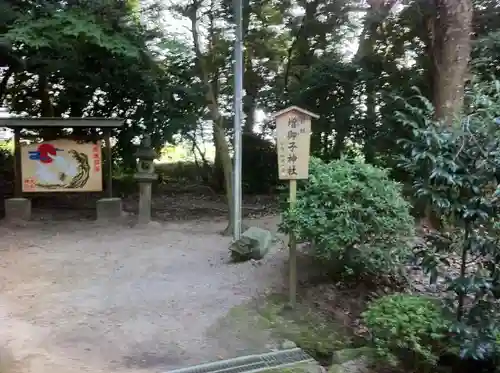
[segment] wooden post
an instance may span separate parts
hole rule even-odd
[[[290,209],[294,209],[297,199],[297,180],[308,178],[309,151],[310,144],[311,124],[311,118],[319,118],[319,116],[308,111],[295,106],[293,106],[272,115],[276,121],[279,177],[282,180],[289,180],[289,203]],[[297,244],[295,235],[292,231],[289,235],[289,307],[296,308],[297,284]]]
[[[297,282],[297,257],[296,238],[294,233],[290,231],[289,238],[289,302],[291,308],[295,308],[296,304]],[[297,180],[291,179],[289,185],[289,203],[290,209],[294,208],[296,204],[297,194]]]
[[[22,195],[22,186],[21,163],[21,155],[20,136],[20,132],[21,132],[20,128],[14,128],[14,156],[13,160],[14,162],[13,166],[14,170],[14,197],[19,199]]]
[[[112,180],[113,182],[112,174],[113,166],[112,151],[110,138],[111,136],[111,129],[107,128],[105,131],[105,145],[107,158],[106,162],[107,166],[107,186],[106,191],[108,195],[109,199],[113,197],[113,193]]]

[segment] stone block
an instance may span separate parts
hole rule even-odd
[[[100,221],[111,221],[120,219],[123,215],[122,206],[122,202],[121,198],[104,198],[98,200],[96,204],[97,220]]]
[[[232,244],[230,248],[233,260],[238,261],[242,261],[251,259],[258,260],[262,259],[268,252],[273,243],[273,237],[271,232],[267,230],[256,227],[249,227],[242,235],[240,239]]]
[[[31,219],[31,200],[26,198],[11,198],[5,200],[5,216],[6,220],[20,220],[27,221]]]

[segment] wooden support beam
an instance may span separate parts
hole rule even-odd
[[[105,129],[105,144],[106,154],[107,176],[107,182],[106,191],[109,198],[113,197],[112,183],[113,177],[112,179],[113,161],[112,157],[111,136],[111,130],[112,129],[109,128]]]
[[[13,161],[14,181],[14,197],[19,199],[22,195],[22,185],[21,162],[21,149],[20,140],[21,128],[14,128],[14,157]]]

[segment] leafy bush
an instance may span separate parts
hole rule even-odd
[[[268,194],[276,189],[278,178],[277,151],[275,145],[268,140],[264,139],[261,135],[245,133],[242,139],[242,166],[243,172],[242,177],[242,181],[244,192],[248,194]]]
[[[13,153],[8,150],[0,146],[0,168],[1,172],[12,172],[13,162]]]
[[[436,364],[445,344],[448,322],[443,315],[442,310],[436,301],[425,297],[402,294],[393,294],[376,299],[370,303],[367,310],[361,315],[371,335],[371,339],[379,357],[394,366],[403,366],[425,370]]]
[[[460,345],[460,358],[487,361],[494,359],[496,354],[496,338],[500,325],[500,215],[500,188],[496,186],[500,180],[500,127],[495,121],[500,115],[500,82],[485,82],[473,86],[466,98],[466,114],[451,125],[434,122],[432,105],[423,98],[426,109],[409,105],[404,112],[399,113],[401,123],[412,129],[413,137],[403,142],[409,156],[401,163],[405,170],[415,176],[415,194],[430,207],[433,213],[447,223],[446,229],[434,233],[434,237],[421,253],[423,267],[431,274],[433,279],[442,278],[447,286],[447,294],[444,305],[456,320],[450,329],[456,343]],[[458,257],[459,265],[458,272],[449,256]]]
[[[13,147],[12,142],[4,142],[0,141],[0,195],[7,195],[13,192],[13,187],[14,173],[13,166],[14,168]]]
[[[400,185],[388,178],[386,171],[357,160],[349,161],[345,159],[337,160],[330,163],[324,163],[314,157],[311,161],[309,180],[299,184],[297,206],[292,210],[285,209],[280,229],[287,233],[293,230],[299,242],[309,242],[313,245],[315,257],[331,264],[340,263],[348,273],[375,275],[396,273],[409,254],[408,238],[414,237],[414,221],[409,212],[410,206],[402,197]]]
[[[196,163],[192,162],[178,161],[180,162],[164,163],[158,163],[154,166],[156,171],[159,175],[160,179],[165,182],[172,181],[176,182],[193,183],[202,183],[202,178],[201,176],[203,171]]]

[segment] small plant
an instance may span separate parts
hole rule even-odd
[[[13,142],[0,141],[0,192],[11,192],[5,189],[5,185],[9,185],[8,180],[13,180],[14,178],[13,171],[14,173]]]
[[[414,221],[410,214],[410,205],[402,198],[400,185],[388,178],[386,171],[357,160],[340,159],[329,163],[323,163],[320,159],[312,158],[310,166],[309,180],[299,185],[297,206],[292,210],[284,209],[281,230],[286,233],[294,232],[299,242],[308,242],[312,244],[314,256],[328,264],[340,263],[347,274],[378,276],[397,274],[409,255],[409,239],[414,235]]]
[[[402,294],[392,294],[375,300],[370,303],[368,308],[362,315],[365,324],[370,332],[372,341],[379,357],[393,366],[405,366],[425,371],[435,366],[442,351],[449,322],[445,318],[439,304],[435,301],[425,297]]]
[[[245,194],[267,194],[275,190],[279,184],[277,182],[278,178],[277,153],[275,145],[261,136],[261,135],[245,133],[243,136],[242,166],[245,171],[242,176],[243,189]]]
[[[415,193],[446,226],[441,225],[421,254],[423,268],[431,273],[431,279],[443,278],[447,286],[444,306],[454,319],[449,331],[460,348],[459,358],[465,360],[493,361],[496,356],[496,337],[499,329],[500,299],[500,231],[499,227],[500,199],[500,188],[496,186],[500,180],[500,127],[496,120],[500,115],[500,83],[495,81],[473,85],[466,98],[466,113],[451,125],[433,122],[433,106],[420,96],[424,109],[408,105],[406,111],[398,114],[402,123],[412,129],[413,138],[403,142],[408,154],[402,165],[406,171],[414,176]],[[452,255],[459,258],[459,268],[453,268],[449,259]]]

